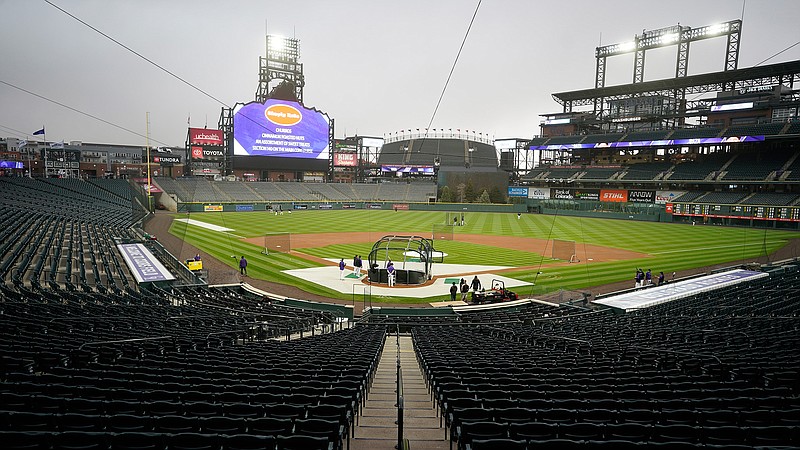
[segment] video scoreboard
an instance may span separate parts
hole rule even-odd
[[[667,211],[671,210],[673,215],[678,216],[684,216],[718,218],[723,218],[755,220],[770,220],[796,222],[800,222],[800,207],[780,206],[735,205],[694,204],[692,203],[673,203],[668,205]]]

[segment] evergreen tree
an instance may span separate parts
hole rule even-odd
[[[444,202],[446,203],[453,202],[453,195],[451,189],[447,186],[443,186],[440,192],[439,199],[440,202]]]
[[[506,197],[496,185],[491,188],[489,192],[489,196],[491,203],[506,203],[507,201]]]
[[[464,200],[469,203],[474,202],[477,196],[476,190],[471,179],[469,179],[466,186],[464,190]]]

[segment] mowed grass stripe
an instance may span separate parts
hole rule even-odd
[[[543,269],[543,274],[537,277],[534,269],[509,274],[524,281],[537,282],[536,291],[543,292],[560,289],[573,289],[631,279],[637,267],[670,273],[674,271],[764,256],[764,244],[768,254],[799,234],[792,231],[707,226],[526,214],[519,221],[514,213],[486,213],[466,212],[466,226],[453,229],[456,234],[462,233],[574,240],[579,247],[584,243],[630,250],[652,255],[640,260],[601,263],[585,262]],[[262,212],[192,214],[190,218],[234,229],[232,233],[252,237],[276,232],[309,233],[361,231],[382,234],[420,234],[428,238],[434,224],[440,225],[446,223],[446,212],[371,210],[338,211],[297,211],[278,216]],[[310,292],[340,298],[344,297],[314,284],[281,274],[282,270],[316,266],[314,262],[284,254],[261,255],[262,247],[245,243],[231,236],[198,227],[175,223],[171,232],[224,261],[236,270],[236,261],[229,256],[243,254],[256,262],[250,275],[259,274],[272,281],[288,282]],[[446,263],[537,267],[551,261],[536,254],[456,241],[437,241],[435,245],[448,253]],[[303,250],[323,258],[344,258],[349,262],[356,253],[367,257],[373,242],[360,243],[336,243],[320,248]]]

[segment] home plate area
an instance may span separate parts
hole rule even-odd
[[[445,295],[449,295],[449,291],[452,281],[459,282],[462,277],[469,283],[476,274],[485,289],[490,289],[494,279],[500,281],[508,288],[524,286],[531,286],[529,283],[504,276],[491,272],[513,268],[505,266],[493,266],[450,264],[442,263],[433,265],[433,281],[425,285],[413,286],[396,286],[391,288],[384,284],[368,283],[365,269],[360,277],[354,274],[351,267],[346,268],[341,278],[337,259],[326,259],[333,264],[329,266],[311,268],[287,270],[282,272],[292,276],[321,285],[341,293],[350,294],[354,293],[363,294],[365,289],[373,295],[412,298],[422,298]]]

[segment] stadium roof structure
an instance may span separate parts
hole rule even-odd
[[[598,98],[608,100],[628,98],[635,96],[674,96],[676,90],[681,91],[685,94],[693,94],[715,92],[755,86],[785,85],[791,88],[800,87],[800,60],[761,66],[673,78],[597,88],[586,89],[552,94],[554,100],[563,106],[566,113],[576,106],[593,105]]]
[[[448,137],[425,138],[421,136],[417,138],[391,141],[387,139],[380,151],[378,164],[385,165],[412,166],[424,166],[459,167],[463,170],[472,167],[490,167],[496,169],[498,165],[497,151],[492,144],[471,139]]]

